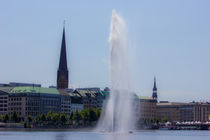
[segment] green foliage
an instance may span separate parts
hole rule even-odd
[[[51,115],[52,123],[56,125],[57,124],[59,123],[60,119],[60,113],[53,113],[51,114],[52,116]]]
[[[52,117],[53,115],[52,111],[49,111],[47,114],[46,119],[49,123],[50,122],[52,121]]]
[[[62,125],[66,124],[67,121],[67,117],[65,113],[62,113],[60,117],[60,118]]]
[[[81,114],[84,125],[87,125],[89,122],[89,113],[87,109],[85,109],[81,111],[80,114]]]
[[[0,115],[0,122],[4,121],[3,120],[3,115]]]
[[[12,114],[11,119],[13,121],[16,123],[20,122],[20,119],[16,111],[15,110]]]
[[[69,117],[70,120],[74,120],[73,119],[74,112],[72,110]]]
[[[50,111],[45,115],[46,114],[37,115],[33,121],[32,115],[27,117],[28,121],[29,122],[33,122],[37,125],[51,125],[56,126],[65,125],[69,125],[69,124],[74,126],[82,125],[86,126],[88,125],[92,125],[92,123],[98,120],[100,116],[100,112],[101,113],[99,109],[90,108],[86,108],[79,112],[77,109],[74,113],[73,111],[69,114],[71,115],[66,115],[66,113],[55,113],[51,111]],[[14,112],[12,118],[13,116],[13,120],[17,120],[15,118],[19,117],[18,116],[16,112]]]
[[[81,115],[77,109],[73,116],[73,119],[76,123],[77,126],[79,124],[81,119],[82,119]]]
[[[73,123],[73,118],[74,112],[72,110],[69,117],[69,122],[71,126]]]
[[[27,123],[24,123],[24,128],[31,128],[31,125]]]
[[[8,122],[10,117],[8,116],[10,115],[6,114],[3,116],[3,122],[7,123]]]
[[[156,123],[158,124],[159,122],[159,118],[156,117],[155,122]]]
[[[89,108],[89,119],[90,117],[89,121],[92,122],[97,120],[97,116],[96,112],[93,108]]]
[[[168,122],[168,118],[167,117],[163,117],[161,121],[163,123],[164,123]]]
[[[41,121],[41,116],[39,115],[38,114],[35,118],[35,122],[38,123]]]
[[[43,114],[41,115],[37,115],[35,121],[35,122],[39,124],[50,125],[57,125],[59,124],[66,125],[68,120],[68,116],[64,113],[60,114],[62,113],[54,113],[51,111],[50,111],[46,114],[48,115]]]
[[[82,119],[84,125],[87,125],[92,123],[93,122],[97,121],[99,119],[101,112],[99,109],[89,108],[85,108],[87,109],[84,109],[80,112]]]
[[[27,116],[28,122],[32,122],[33,121],[33,117],[30,115],[28,117]]]
[[[42,122],[45,122],[46,120],[46,115],[44,114],[42,114],[40,119],[41,119]]]

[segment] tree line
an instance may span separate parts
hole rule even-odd
[[[36,126],[88,126],[95,125],[97,120],[99,119],[101,112],[101,110],[93,108],[87,108],[80,111],[76,110],[75,112],[72,111],[68,116],[66,113],[54,112],[50,111],[46,114],[40,114],[34,117],[30,116],[32,115],[27,116],[27,119],[22,123],[25,123],[26,127],[30,127],[31,125]],[[16,111],[14,111],[10,117],[8,114],[2,115],[0,115],[0,122],[5,122],[3,123],[12,122],[18,123],[21,122],[21,119]]]
[[[153,119],[140,118],[138,121],[138,124],[142,126],[149,126],[155,124],[164,123],[168,122],[168,118],[167,117],[163,117],[162,119],[157,118]]]

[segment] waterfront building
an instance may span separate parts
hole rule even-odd
[[[157,100],[152,98],[152,97],[141,96],[139,97],[140,101],[140,119],[147,120],[152,121],[150,120],[155,120],[156,118],[156,106]]]
[[[106,89],[102,90],[101,91],[101,92],[103,96],[103,100],[107,99],[109,96],[111,91],[109,90],[104,90]]]
[[[101,89],[97,87],[93,87],[91,88],[78,88],[75,90],[84,90],[87,92],[85,93],[92,94],[94,99],[95,97],[97,101],[97,108],[101,109],[103,105],[103,101],[105,100],[105,96],[101,90],[99,90]],[[108,90],[107,92],[109,92]]]
[[[61,47],[60,56],[59,67],[57,73],[57,88],[60,89],[64,89],[68,88],[68,82],[69,84],[68,80],[69,82],[68,77],[68,72],[67,61],[66,48],[65,33],[65,26],[63,29],[63,33]]]
[[[65,114],[70,115],[71,111],[72,111],[71,96],[69,95],[63,94],[61,97],[61,113],[67,113]]]
[[[71,96],[71,111],[75,112],[76,110],[81,111],[84,109],[83,100],[81,99],[83,99],[81,95],[73,92],[72,92],[70,93],[69,94],[70,98]]]
[[[105,89],[100,91],[101,93],[99,97],[98,98],[100,102],[101,100],[103,101],[98,103],[98,108],[100,109],[104,108],[102,107],[106,105],[110,94],[110,90],[106,90],[109,88],[105,88]]]
[[[63,100],[61,100],[61,112],[65,112],[66,114],[70,114],[72,110],[74,113],[77,109],[79,111],[83,110],[84,106],[83,108],[83,102],[82,97],[81,95],[77,93],[73,93],[74,90],[72,89],[60,89],[58,90],[59,92],[62,96]]]
[[[3,86],[5,87],[0,87],[0,115],[4,115],[8,113],[8,92],[13,88],[9,87],[7,87]]]
[[[9,87],[10,85],[9,84],[1,83],[0,82],[0,87]]]
[[[30,115],[34,117],[37,115],[42,114],[46,114],[50,111],[57,112],[61,112],[61,96],[58,91],[57,89],[48,88],[36,87],[14,87],[9,93],[9,97],[8,112],[10,115],[15,111],[17,112],[22,119],[26,119],[26,117]]]
[[[194,106],[194,111],[195,109],[194,113],[195,111],[194,117],[194,121],[202,121],[200,122],[210,121],[210,102],[192,102],[191,104],[195,105]]]
[[[174,102],[170,102],[164,101],[166,102],[161,102],[157,103],[157,116],[161,121],[163,118],[167,118],[170,121],[188,122],[189,121],[198,121],[202,122],[209,121],[210,111],[210,103],[206,102],[207,103],[198,102],[182,103]]]
[[[83,103],[82,96],[79,94],[73,94],[70,92],[65,92],[65,94],[59,90],[55,88],[32,87],[30,87],[26,86],[28,87],[0,87],[0,114],[7,114],[12,115],[12,114],[15,110],[20,117],[22,121],[23,120],[24,120],[30,115],[34,117],[37,115],[42,114],[46,114],[50,111],[57,112],[61,112],[61,113],[65,112],[66,114],[70,114],[71,111],[77,111],[75,110],[81,111],[84,107],[83,108]]]
[[[72,93],[76,93],[78,94],[82,97],[83,103],[84,108],[92,108],[90,107],[94,108],[97,108],[97,93],[96,91],[92,91],[87,89],[77,89]]]
[[[182,120],[180,118],[180,113],[179,106],[185,104],[183,103],[170,102],[164,101],[160,101],[162,102],[157,103],[157,117],[160,121],[164,119],[165,118],[169,119],[167,120],[170,121],[178,121]]]
[[[20,94],[22,93],[18,94],[9,94],[8,105],[8,115],[9,113],[10,117],[15,110],[21,119],[22,120],[27,117],[27,113],[26,111],[30,109],[28,108],[33,108],[29,105],[26,106],[27,98],[25,94],[24,93]]]
[[[156,79],[154,76],[154,83],[152,95],[151,97],[143,96],[139,96],[139,112],[140,116],[139,119],[144,120],[150,121],[154,121],[156,118],[156,109],[157,97],[158,99],[157,92]]]
[[[74,92],[74,93],[78,93],[83,98],[83,102],[84,108],[91,108],[89,107],[95,108],[102,109],[105,99],[109,96],[110,92],[111,91],[100,90],[100,88],[77,88]]]
[[[97,107],[98,109],[102,109],[104,100],[105,100],[105,96],[107,95],[103,95],[105,94],[101,91],[97,93]]]
[[[190,103],[183,103],[179,105],[179,107],[180,121],[182,122],[191,121],[189,122],[196,120],[194,118],[195,110],[194,105]]]

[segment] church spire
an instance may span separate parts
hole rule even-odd
[[[153,99],[157,99],[157,92],[156,81],[156,77],[154,77],[154,81],[153,92],[152,97]]]
[[[59,69],[66,69],[67,71],[67,63],[66,52],[66,48],[65,33],[65,27],[64,25],[63,30],[62,41],[60,54]]]
[[[68,72],[67,63],[66,48],[65,32],[65,22],[64,24],[63,31],[62,40],[61,47],[60,56],[59,67],[57,73],[57,88],[59,89],[63,89],[68,88]]]
[[[154,83],[153,90],[157,90],[156,85],[156,77],[154,77]]]

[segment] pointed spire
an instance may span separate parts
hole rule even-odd
[[[154,83],[153,90],[157,90],[156,85],[156,77],[154,77]]]
[[[62,40],[61,47],[60,56],[59,67],[57,73],[57,88],[60,89],[64,89],[68,88],[68,70],[67,63],[66,48],[65,32],[65,22],[64,20],[63,31]]]
[[[61,49],[60,56],[59,69],[62,70],[60,69],[67,70],[67,63],[66,52],[66,48],[65,33],[65,23],[64,21],[63,32],[62,40]]]
[[[156,77],[154,77],[154,82],[153,91],[152,98],[156,100],[157,100],[158,97],[157,94],[156,79]]]

